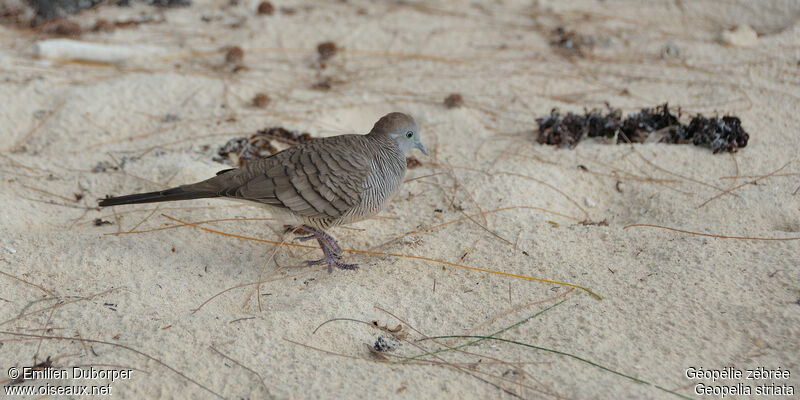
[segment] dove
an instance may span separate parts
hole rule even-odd
[[[358,265],[342,262],[342,250],[336,240],[325,231],[329,228],[358,221],[375,215],[383,209],[398,191],[406,171],[406,154],[415,147],[428,156],[428,151],[421,142],[418,126],[411,116],[396,111],[379,119],[368,134],[348,134],[316,139],[290,147],[267,157],[249,162],[242,167],[219,171],[216,176],[203,181],[160,191],[105,198],[99,201],[100,207],[209,198],[220,198],[250,202],[267,207],[278,219],[292,222],[311,235],[297,238],[303,241],[316,239],[323,253],[323,258],[305,262],[309,265],[327,264],[329,273],[335,268],[349,270],[356,269]]]

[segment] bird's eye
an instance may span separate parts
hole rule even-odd
[[[407,131],[405,135],[408,138],[412,138],[413,136],[413,131]]]

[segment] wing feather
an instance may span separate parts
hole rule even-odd
[[[360,204],[364,183],[369,172],[370,161],[363,152],[355,150],[364,146],[358,142],[365,139],[358,135],[346,135],[316,140],[292,147],[265,159],[249,163],[243,168],[224,173],[214,178],[221,195],[270,205],[287,209],[302,217],[317,219],[337,219]]]

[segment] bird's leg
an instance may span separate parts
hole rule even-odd
[[[321,244],[321,247],[324,254],[323,259],[306,261],[305,263],[308,265],[328,264],[328,272],[331,273],[334,267],[347,270],[352,270],[357,269],[357,264],[351,264],[345,263],[341,261],[333,254],[329,248]]]
[[[310,261],[306,261],[306,264],[311,265],[326,264],[329,266],[328,271],[332,272],[334,266],[338,268],[352,270],[357,268],[357,264],[349,264],[340,261],[342,250],[335,239],[323,231],[303,224],[302,229],[312,233],[311,235],[297,238],[302,241],[306,241],[312,239],[316,239],[322,249],[324,256],[322,259]]]
[[[296,238],[302,241],[306,241],[312,239],[316,239],[321,247],[327,247],[335,257],[340,258],[342,254],[342,250],[337,241],[331,236],[325,232],[307,225],[302,225],[300,228],[313,234]]]

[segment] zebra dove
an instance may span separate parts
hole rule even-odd
[[[341,262],[342,251],[336,240],[324,231],[328,228],[361,220],[377,214],[391,199],[401,185],[406,169],[406,152],[415,147],[427,155],[428,151],[421,142],[417,125],[411,116],[395,112],[382,117],[367,135],[342,135],[318,139],[291,147],[265,158],[249,162],[244,167],[222,170],[210,179],[161,191],[106,198],[99,201],[100,206],[109,206],[218,197],[253,202],[268,207],[278,218],[296,223],[312,235],[298,238],[303,241],[316,238],[325,256],[318,260],[306,261],[307,265],[327,264],[329,273],[336,267],[343,269],[355,269],[358,265]]]

